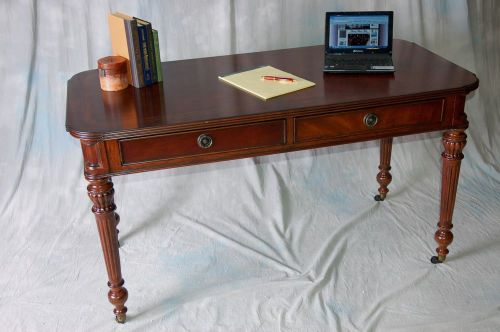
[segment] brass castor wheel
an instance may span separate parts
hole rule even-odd
[[[435,264],[439,264],[444,262],[444,257],[441,261],[438,257],[439,256],[432,256],[431,259],[431,263]]]
[[[384,201],[385,198],[382,198],[380,194],[376,195],[374,197],[375,202],[376,201]]]
[[[122,315],[118,316],[119,315],[115,316],[116,322],[121,323],[119,324],[124,324],[126,320],[126,315]]]

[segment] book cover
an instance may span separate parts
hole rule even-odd
[[[155,55],[155,60],[157,76],[157,82],[162,82],[163,80],[162,73],[161,56],[160,58],[159,42],[158,31],[154,29],[152,30],[153,34],[153,39]]]
[[[127,66],[127,70],[128,80],[131,85],[133,82],[132,73],[130,63],[130,58],[127,40],[127,36],[125,28],[125,18],[112,14],[108,14],[108,22],[109,30],[110,34],[111,44],[113,55],[118,55],[123,57],[129,60]]]
[[[138,88],[145,86],[142,72],[142,65],[140,57],[140,48],[137,29],[137,22],[132,17],[122,13],[116,12],[108,16],[113,54],[122,56],[128,59],[129,61],[127,65],[128,67],[129,83]]]
[[[138,24],[142,25],[146,30],[146,36],[148,51],[149,59],[149,63],[151,70],[152,79],[153,83],[158,81],[157,80],[157,73],[155,63],[155,52],[154,48],[153,39],[152,24],[149,22],[139,18],[135,17],[133,18],[137,20]]]
[[[149,85],[153,84],[152,70],[151,65],[151,59],[149,51],[148,44],[147,31],[145,26],[139,23],[138,22],[137,29],[138,27],[139,42],[141,46],[140,49],[144,80],[145,85]]]
[[[315,83],[275,68],[271,66],[266,66],[242,72],[219,77],[219,79],[235,87],[251,94],[265,100],[296,91],[315,86]],[[264,76],[284,77],[293,79],[293,82],[266,80],[262,78]]]

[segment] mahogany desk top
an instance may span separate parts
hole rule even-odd
[[[265,117],[281,117],[309,109],[326,108],[332,111],[391,104],[469,92],[477,87],[479,81],[472,73],[413,43],[401,40],[394,40],[394,59],[396,71],[393,75],[382,74],[364,75],[332,75],[323,73],[324,46],[317,46],[167,62],[163,63],[164,83],[140,89],[132,87],[120,92],[101,92],[98,82],[97,70],[86,71],[75,75],[68,84],[66,128],[79,138],[123,136],[151,132],[170,132],[178,129],[209,125],[214,122],[223,123],[233,123],[235,118],[248,120]],[[219,75],[251,69],[266,63],[316,83],[315,87],[276,98],[264,101],[220,82]],[[113,95],[114,102],[107,102],[106,95]]]
[[[125,322],[127,293],[121,273],[116,226],[119,219],[113,199],[114,191],[111,176],[174,167],[369,140],[380,139],[381,145],[379,170],[377,180],[380,186],[376,200],[385,200],[391,180],[390,167],[392,137],[431,131],[447,130],[443,135],[443,175],[440,219],[435,238],[438,244],[437,255],[432,258],[433,263],[444,262],[453,236],[450,230],[462,152],[466,142],[465,130],[468,124],[464,108],[466,94],[478,87],[478,80],[474,74],[413,43],[395,39],[393,55],[396,70],[394,74],[365,74],[335,75],[322,73],[324,46],[317,46],[176,61],[162,63],[164,82],[140,89],[131,86],[120,92],[104,92],[100,89],[97,69],[77,74],[68,81],[66,127],[73,137],[80,139],[83,153],[85,177],[89,180],[88,193],[93,205],[109,278],[109,300],[115,307],[114,313],[119,322]],[[264,101],[219,81],[218,76],[262,66],[270,65],[316,83],[314,87]]]

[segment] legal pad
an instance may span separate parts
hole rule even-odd
[[[282,95],[314,86],[315,83],[275,68],[271,66],[263,66],[255,69],[223,76],[219,76],[219,79],[235,87],[251,94],[265,100]],[[293,79],[293,82],[289,82],[282,80],[266,80],[261,78],[264,76],[272,76],[282,78],[289,78]]]

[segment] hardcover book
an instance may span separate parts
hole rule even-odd
[[[140,48],[141,57],[143,69],[143,73],[145,85],[149,85],[153,84],[152,68],[151,67],[152,64],[148,44],[148,34],[146,29],[143,25],[139,23],[138,25],[138,29]]]
[[[160,58],[159,44],[158,31],[154,29],[152,30],[153,34],[154,50],[155,56],[155,60],[156,66],[155,66],[157,74],[157,82],[162,82],[163,80],[162,73],[161,56]]]
[[[108,19],[111,42],[112,50],[114,55],[119,55],[129,60],[127,64],[128,78],[130,84],[138,88],[142,87],[145,85],[142,71],[143,73],[140,51],[139,38],[137,28],[137,22],[131,17],[122,13],[117,12],[108,15]]]
[[[137,22],[139,29],[144,29],[145,31],[144,35],[147,47],[147,55],[148,55],[145,59],[147,58],[151,76],[151,83],[157,82],[157,73],[155,63],[155,50],[154,48],[152,27],[151,23],[140,18],[134,17]]]

